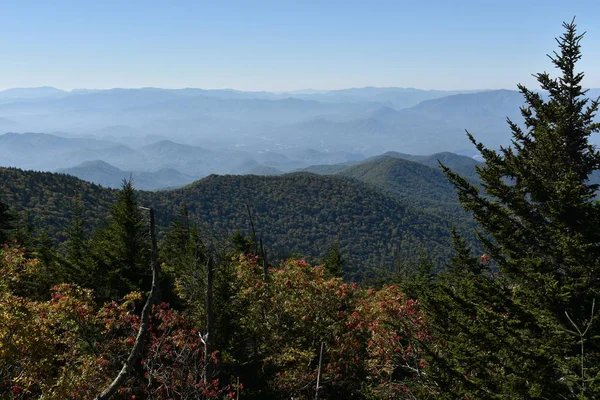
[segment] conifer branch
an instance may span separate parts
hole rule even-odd
[[[134,369],[136,364],[141,357],[147,340],[150,323],[150,315],[153,306],[158,297],[159,291],[159,274],[160,266],[157,259],[158,254],[155,227],[155,217],[153,208],[147,208],[139,207],[150,211],[150,232],[152,243],[151,265],[153,278],[151,290],[142,311],[140,327],[133,347],[125,363],[117,376],[105,390],[94,399],[97,400],[107,400],[120,389],[128,377]]]

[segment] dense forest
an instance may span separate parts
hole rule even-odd
[[[346,179],[336,176],[320,176],[307,173],[298,173],[279,176],[210,176],[180,189],[154,192],[138,192],[141,204],[156,208],[159,227],[168,227],[184,204],[206,240],[224,241],[239,231],[249,234],[251,219],[258,234],[272,255],[273,261],[297,254],[317,262],[334,242],[338,242],[348,261],[345,270],[348,279],[358,279],[372,271],[393,269],[398,260],[415,261],[424,250],[436,266],[441,267],[451,254],[451,228],[457,228],[466,234],[473,223],[469,215],[460,212],[457,196],[450,189],[441,172],[416,163],[394,159],[390,166],[385,158],[352,168],[371,169],[372,164],[382,164],[377,170],[382,176],[372,172],[371,179]],[[27,222],[46,231],[61,242],[65,240],[73,206],[72,197],[78,198],[83,203],[87,229],[99,227],[107,214],[109,202],[115,199],[116,191],[99,187],[66,175],[7,169],[0,169],[0,176],[5,184],[0,192],[6,202],[25,214]],[[393,192],[380,190],[387,180]],[[402,163],[401,168],[393,168],[396,162]],[[408,176],[415,177],[413,182],[406,182]]]
[[[591,134],[600,131],[600,124],[593,122],[600,103],[586,99],[582,73],[576,71],[582,37],[572,21],[558,40],[559,48],[550,59],[561,75],[553,79],[547,72],[535,75],[547,97],[518,85],[527,105],[521,109],[524,125],[508,120],[513,145],[496,151],[467,134],[485,161],[453,166],[451,156],[410,160],[390,154],[319,175],[305,172],[276,176],[211,176],[179,189],[154,192],[136,191],[129,180],[118,190],[103,188],[66,175],[1,168],[0,176],[0,399],[93,399],[292,399],[592,399],[600,397],[600,338],[596,301],[600,301],[600,203],[595,199],[599,186],[589,179],[600,167],[600,152],[588,142]]]

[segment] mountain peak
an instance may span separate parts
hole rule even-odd
[[[48,86],[43,86],[39,87],[35,87],[15,88],[6,89],[0,92],[0,99],[31,99],[53,97],[57,97],[63,95],[67,95],[70,93],[63,90]]]

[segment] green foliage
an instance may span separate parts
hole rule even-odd
[[[67,229],[67,235],[66,240],[63,245],[65,256],[65,282],[70,282],[85,286],[87,274],[86,271],[92,263],[89,252],[90,250],[88,235],[85,225],[83,204],[79,198],[73,198],[72,215],[70,223]]]
[[[13,232],[15,228],[14,223],[16,218],[7,204],[2,201],[0,196],[0,244],[6,243],[13,238]]]
[[[339,241],[335,240],[331,246],[328,250],[326,255],[323,259],[322,262],[325,273],[327,277],[342,277],[343,273],[343,267],[345,263],[345,260],[341,252]]]
[[[384,286],[380,290],[362,289],[355,284],[344,283],[340,278],[328,278],[323,267],[313,267],[303,260],[288,260],[279,268],[269,268],[268,278],[264,279],[261,265],[257,264],[257,257],[242,256],[236,264],[238,290],[233,301],[240,314],[240,344],[244,345],[256,374],[251,381],[258,398],[314,398],[320,346],[324,342],[326,350],[322,370],[320,398],[362,399],[370,395],[382,399],[414,398],[409,388],[423,372],[425,365],[419,356],[418,341],[428,341],[427,329],[416,302],[408,299],[397,286]]]
[[[190,215],[198,221],[202,232],[208,232],[223,239],[231,236],[240,229],[250,230],[246,203],[251,203],[258,237],[263,238],[265,247],[271,255],[269,259],[287,258],[291,254],[300,254],[316,261],[329,246],[332,237],[338,237],[341,249],[347,258],[345,273],[350,279],[361,278],[367,266],[381,267],[392,264],[395,253],[401,253],[405,259],[416,259],[419,255],[419,249],[424,246],[438,266],[449,258],[450,230],[449,224],[441,218],[408,207],[395,199],[365,185],[335,177],[300,173],[274,177],[244,176],[210,176],[182,189],[153,193],[142,193],[142,197],[156,206],[159,216],[169,216],[177,212],[173,209],[183,203],[188,205]]]
[[[122,367],[122,361],[131,349],[141,322],[135,311],[141,299],[140,293],[132,293],[121,299],[97,306],[92,291],[75,285],[65,284],[55,286],[46,300],[36,301],[16,295],[13,290],[20,285],[21,280],[36,274],[40,263],[35,259],[28,259],[20,248],[2,248],[0,252],[0,371],[0,399],[19,399],[45,398],[50,399],[93,399],[112,379]],[[205,382],[201,374],[207,360],[202,341],[188,320],[163,304],[154,308],[151,317],[151,337],[144,349],[142,360],[134,374],[128,377],[117,398],[190,399],[195,398],[216,399],[234,395],[230,388],[222,387],[217,379]]]
[[[62,243],[66,238],[67,231],[72,215],[72,198],[80,198],[84,206],[84,219],[88,224],[87,228],[97,227],[107,215],[109,208],[116,196],[116,190],[105,189],[97,185],[85,182],[68,175],[45,172],[25,171],[13,168],[0,168],[0,195],[4,201],[16,211],[24,220],[22,229],[26,230],[29,225],[33,226],[37,229],[47,231],[50,237]]]
[[[424,249],[418,260],[409,262],[399,259],[396,262],[395,270],[383,277],[384,282],[393,282],[399,285],[407,296],[412,299],[420,299],[432,290],[437,272],[433,263],[428,259]]]
[[[188,308],[195,320],[203,326],[206,318],[204,311],[206,283],[206,266],[208,258],[207,250],[200,238],[197,225],[191,223],[187,207],[184,203],[176,218],[170,225],[161,244],[160,257],[166,279],[163,283],[163,300],[177,303],[180,299],[186,304],[194,306]],[[167,286],[167,293],[164,292]]]
[[[94,262],[93,275],[93,286],[99,298],[107,300],[121,297],[130,292],[150,287],[149,263],[150,257],[150,243],[148,232],[137,195],[130,181],[124,181],[122,190],[118,192],[116,203],[111,206],[109,217],[104,226],[94,231],[91,239],[90,250]]]
[[[137,192],[141,202],[153,205],[157,211],[159,228],[166,228],[175,218],[183,204],[187,204],[190,218],[198,223],[203,241],[223,241],[241,230],[247,232],[249,227],[246,204],[251,204],[257,229],[257,236],[262,238],[272,260],[287,258],[292,254],[299,254],[314,261],[318,260],[329,246],[332,237],[338,237],[341,250],[346,259],[344,275],[350,279],[360,279],[372,269],[389,269],[393,264],[395,256],[399,253],[405,260],[417,260],[423,246],[438,268],[450,258],[450,222],[441,216],[417,210],[369,186],[338,177],[320,176],[304,173],[272,177],[248,176],[210,176],[184,188],[159,192]],[[116,191],[99,187],[65,175],[0,168],[0,178],[5,184],[0,187],[0,192],[7,203],[27,216],[30,223],[47,231],[51,237],[63,242],[67,237],[73,214],[72,197],[81,198],[86,229],[102,226],[110,205],[116,198]]]
[[[438,156],[440,160],[450,161],[451,165],[459,167],[459,171],[469,171],[475,173],[475,160],[465,166],[457,162],[456,158],[463,162],[462,158],[469,158],[454,155],[450,156],[443,153],[427,157],[409,156],[391,152],[389,156],[383,155],[347,168],[337,175],[365,183],[374,188],[392,196],[412,208],[427,212],[440,218],[450,224],[468,238],[469,242],[476,245],[476,237],[472,234],[476,225],[472,217],[462,209],[454,187],[448,182],[434,157]],[[406,160],[402,157],[412,157],[415,161]],[[470,182],[476,183],[477,179],[470,179]],[[416,261],[417,257],[413,257],[410,261]],[[430,165],[422,165],[425,161]],[[436,165],[431,165],[434,161]]]
[[[364,162],[346,169],[338,174],[342,176],[355,179],[372,185],[389,192],[401,199],[410,200],[411,204],[420,207],[443,208],[456,210],[460,207],[456,193],[445,178],[442,171],[411,161],[398,158],[381,156],[373,160]]]
[[[320,398],[393,399],[591,399],[600,397],[600,328],[594,305],[600,298],[600,203],[590,176],[600,168],[600,154],[589,142],[589,136],[600,128],[593,120],[600,104],[585,100],[581,73],[575,71],[582,37],[570,22],[551,60],[562,74],[554,80],[546,73],[535,75],[548,98],[519,86],[528,106],[522,108],[525,129],[509,120],[514,145],[494,151],[471,138],[486,162],[477,168],[480,181],[475,183],[442,166],[463,205],[480,225],[479,248],[464,233],[472,226],[456,208],[455,196],[440,184],[440,175],[431,168],[385,156],[344,170],[345,178],[300,173],[276,177],[211,176],[182,189],[154,193],[136,192],[128,181],[118,193],[62,175],[0,168],[0,196],[9,203],[0,206],[0,286],[0,398],[91,398],[115,375],[135,340],[140,321],[135,312],[149,282],[150,243],[141,204],[153,204],[165,229],[159,258],[164,270],[163,298],[171,302],[153,309],[150,339],[141,362],[119,395],[155,398],[234,398],[232,382],[248,383],[241,398],[314,398],[320,346],[325,349],[321,375]],[[312,267],[308,261],[288,258],[275,267],[272,260],[297,252],[315,260],[327,248],[322,267]],[[381,278],[376,290],[344,282],[340,276]],[[433,274],[448,257],[451,240],[455,253],[444,272]],[[248,240],[241,231],[248,226],[249,208],[255,225]],[[27,245],[27,251],[10,241],[14,237]],[[427,208],[426,213],[407,206],[406,202]],[[55,239],[64,243],[60,254]],[[385,284],[382,280],[394,280],[398,285]]]
[[[600,373],[600,344],[596,339],[586,342],[583,357],[576,336],[567,332],[574,329],[566,314],[583,326],[588,320],[593,301],[599,298],[598,282],[600,267],[600,207],[594,198],[598,186],[588,182],[591,173],[600,167],[600,153],[588,142],[590,134],[599,130],[600,126],[592,121],[599,102],[585,100],[581,83],[584,73],[576,72],[575,67],[580,58],[580,39],[574,23],[564,24],[565,34],[558,39],[559,50],[550,58],[562,75],[552,79],[546,72],[536,75],[542,89],[548,92],[550,100],[543,100],[542,95],[518,85],[528,105],[522,109],[526,130],[509,120],[514,146],[496,151],[488,149],[469,135],[485,159],[485,164],[477,169],[486,193],[446,168],[447,176],[458,190],[460,201],[466,209],[471,211],[483,230],[480,236],[487,255],[481,260],[469,255],[464,242],[456,241],[457,257],[448,273],[440,277],[437,295],[432,295],[427,307],[434,318],[440,343],[446,343],[441,352],[435,353],[440,380],[455,389],[453,398],[596,398],[600,395],[597,377]],[[598,338],[600,325],[593,323],[588,338]],[[585,366],[583,373],[580,368],[581,356]]]

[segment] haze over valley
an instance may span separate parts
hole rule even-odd
[[[507,117],[518,123],[523,119],[518,111],[524,100],[520,92],[508,90],[448,91],[370,87],[328,91],[300,91],[287,93],[249,92],[232,90],[162,89],[157,88],[65,91],[50,87],[9,89],[0,92],[0,131],[7,133],[0,135],[0,165],[44,171],[64,172],[109,187],[118,187],[123,178],[133,177],[137,188],[150,190],[181,186],[211,174],[247,174],[270,175],[292,172],[316,165],[350,164],[390,151],[414,155],[429,155],[441,152],[451,152],[471,157],[478,153],[465,134],[466,128],[490,148],[510,145],[510,132],[505,121]],[[587,93],[591,99],[600,94],[600,89],[592,89]]]

